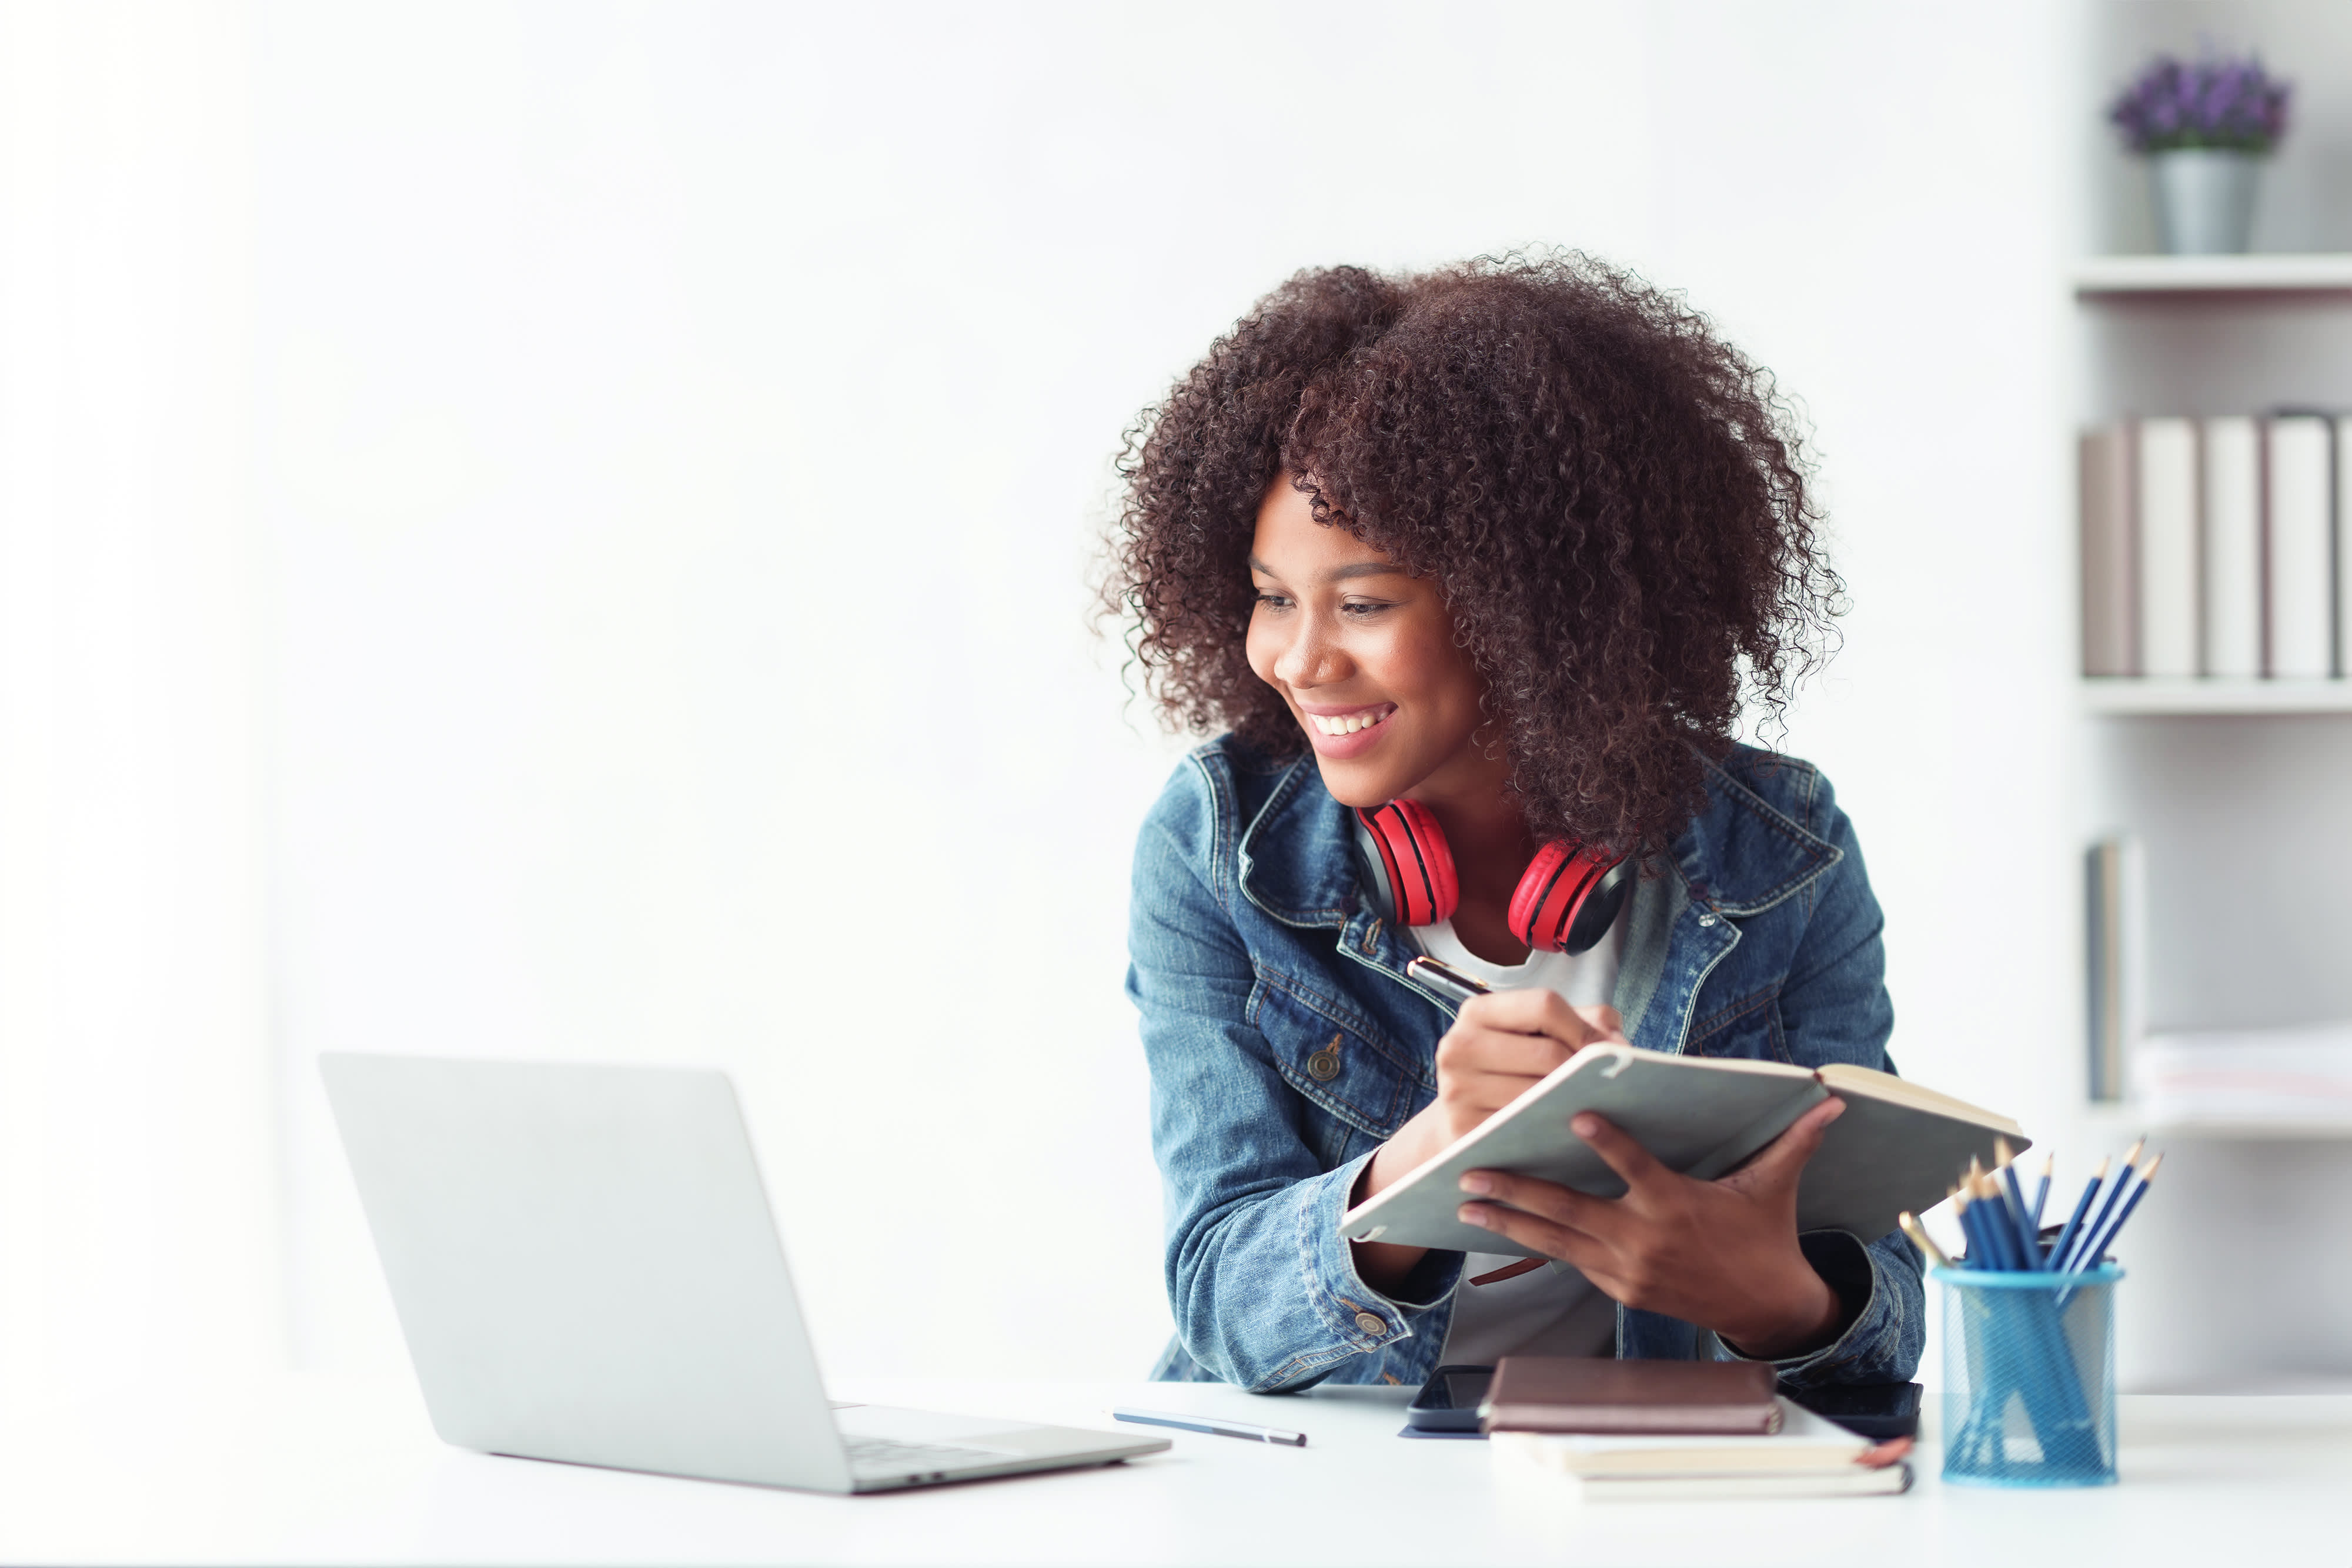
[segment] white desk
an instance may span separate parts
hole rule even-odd
[[[1276,1401],[1212,1385],[845,1384],[839,1396],[1098,1427],[1110,1402],[1224,1412],[1309,1432],[1304,1451],[1173,1432],[1173,1451],[1126,1466],[860,1498],[825,1497],[490,1458],[440,1446],[409,1385],[290,1377],[222,1399],[91,1398],[55,1411],[0,1410],[0,1563],[605,1563],[1333,1564],[1454,1563],[1924,1564],[2343,1562],[2352,1552],[2352,1397],[2135,1397],[2123,1402],[2122,1486],[2083,1491],[2003,1491],[1941,1487],[1932,1447],[1917,1456],[1918,1486],[1903,1499],[1692,1504],[1559,1505],[1496,1481],[1484,1443],[1398,1439],[1403,1390],[1329,1390]]]

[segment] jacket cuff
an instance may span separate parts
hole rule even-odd
[[[1801,1233],[1798,1243],[1807,1260],[1838,1295],[1846,1326],[1830,1343],[1816,1349],[1778,1358],[1751,1357],[1715,1335],[1719,1359],[1759,1363],[1772,1366],[1780,1381],[1799,1387],[1819,1381],[1835,1381],[1831,1375],[1841,1365],[1869,1357],[1894,1328],[1898,1309],[1895,1292],[1882,1288],[1879,1259],[1852,1234],[1833,1229]]]
[[[1392,1294],[1371,1287],[1356,1270],[1352,1245],[1340,1231],[1340,1222],[1361,1171],[1374,1155],[1368,1153],[1318,1177],[1299,1184],[1298,1238],[1310,1301],[1350,1352],[1370,1352],[1412,1334],[1408,1322],[1444,1301],[1455,1290],[1465,1258],[1462,1252],[1432,1250],[1410,1271]]]

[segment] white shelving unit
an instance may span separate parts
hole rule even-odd
[[[2074,267],[2073,283],[2077,296],[2221,293],[2352,292],[2352,254],[2198,256],[2105,256],[2083,258]]]
[[[2096,678],[2081,682],[2080,697],[2083,712],[2097,716],[2194,716],[2352,714],[2352,680],[2252,680]]]

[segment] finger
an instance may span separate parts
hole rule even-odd
[[[1748,1186],[1793,1182],[1822,1142],[1829,1124],[1844,1113],[1845,1102],[1833,1096],[1808,1111],[1741,1168]]]
[[[1533,1081],[1556,1070],[1571,1056],[1570,1050],[1548,1035],[1504,1030],[1467,1021],[1458,1022],[1441,1041],[1436,1063],[1440,1069],[1455,1072],[1503,1073]]]
[[[1549,988],[1521,988],[1473,998],[1459,1009],[1457,1019],[1486,1029],[1548,1037],[1571,1051],[1608,1037],[1608,1031],[1594,1019],[1603,1009],[1577,1009]]]
[[[1464,1222],[1497,1234],[1530,1250],[1570,1262],[1580,1269],[1605,1267],[1612,1254],[1610,1249],[1594,1238],[1571,1228],[1496,1204],[1473,1202],[1461,1205],[1457,1215]]]
[[[1595,1197],[1542,1179],[1500,1170],[1481,1169],[1465,1173],[1458,1185],[1461,1191],[1474,1198],[1485,1198],[1604,1240],[1615,1219],[1614,1200]]]
[[[1570,1119],[1570,1130],[1591,1146],[1627,1184],[1630,1192],[1676,1178],[1675,1174],[1660,1163],[1637,1141],[1601,1115],[1586,1111]]]

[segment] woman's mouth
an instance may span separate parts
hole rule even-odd
[[[1378,741],[1384,723],[1399,710],[1394,703],[1384,703],[1347,707],[1298,706],[1302,719],[1317,754],[1341,760],[1358,755]]]

